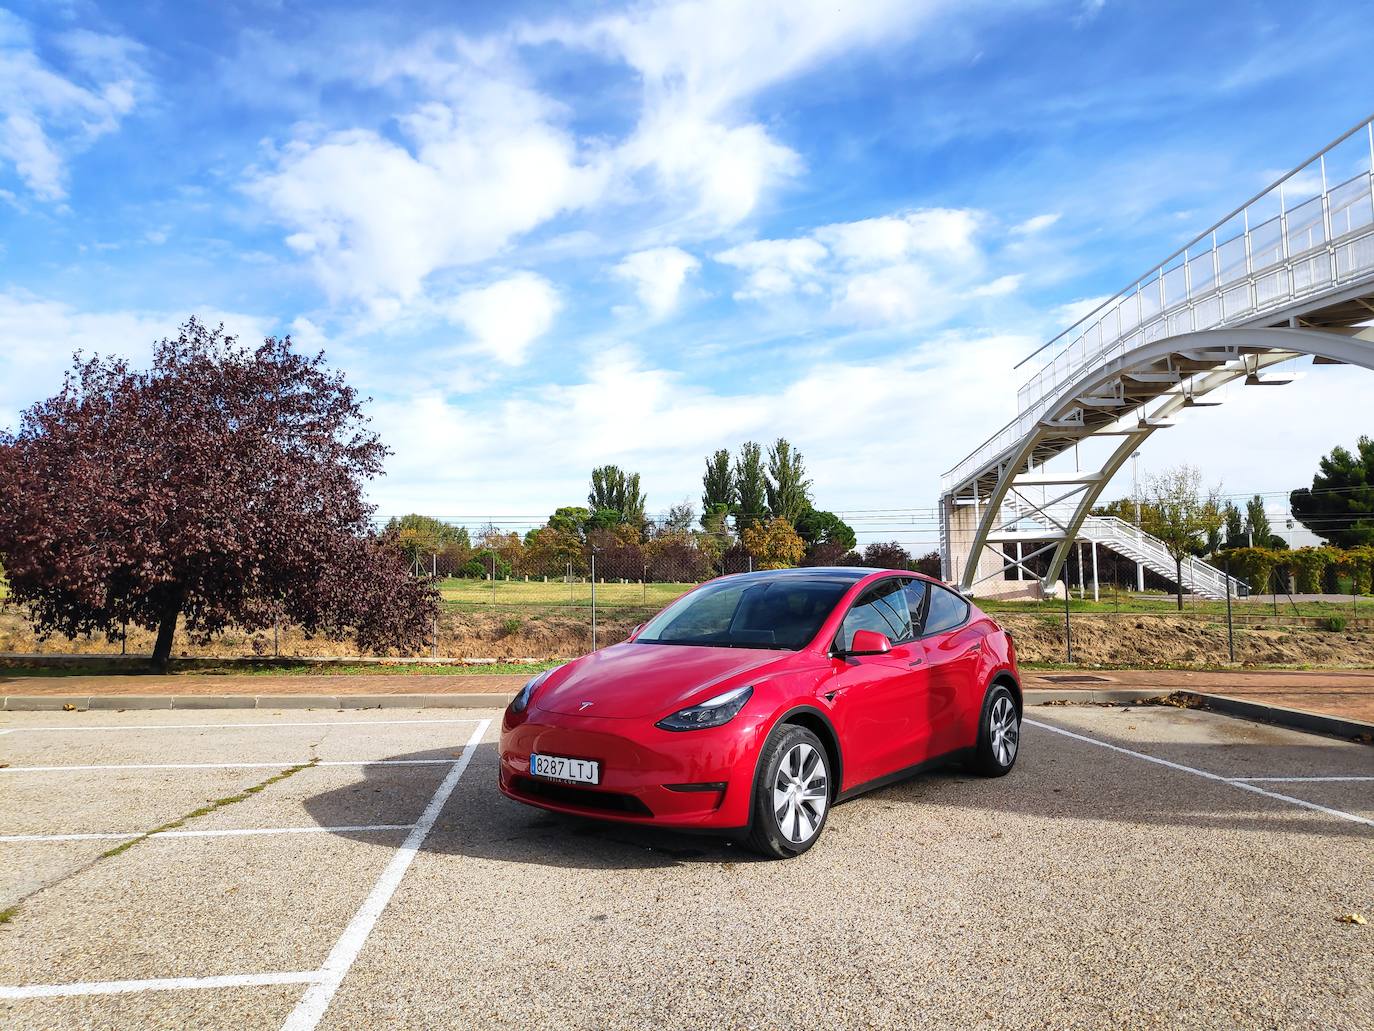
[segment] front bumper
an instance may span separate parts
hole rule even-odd
[[[683,732],[664,731],[647,718],[619,719],[585,717],[547,712],[532,707],[524,714],[505,713],[500,743],[499,787],[508,798],[545,809],[622,822],[688,829],[728,830],[748,825],[753,778],[763,730],[760,721],[741,715],[723,727]],[[593,786],[530,777],[529,757],[532,752],[597,761],[600,765],[600,784]]]

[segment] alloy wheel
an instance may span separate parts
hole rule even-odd
[[[1019,721],[1014,703],[1010,698],[1004,695],[996,699],[989,717],[989,734],[993,756],[1002,767],[1010,766],[1015,757],[1019,741]]]
[[[821,824],[828,802],[828,782],[826,765],[817,749],[801,741],[787,752],[779,765],[773,789],[773,809],[779,827],[788,840],[794,844],[804,843],[816,834]]]

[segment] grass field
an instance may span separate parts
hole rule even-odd
[[[1071,593],[1069,607],[1072,612],[1114,614],[1154,613],[1165,614],[1178,612],[1175,595],[1147,595],[1103,590],[1096,602],[1089,597],[1081,600]],[[1279,618],[1296,616],[1317,618],[1334,616],[1374,618],[1374,597],[1367,596],[1341,602],[1323,601],[1290,601],[1280,594],[1277,609]],[[988,612],[1063,612],[1063,599],[1039,601],[983,599],[976,599],[979,607]],[[1185,594],[1183,613],[1225,618],[1227,602],[1208,600]],[[1262,601],[1256,598],[1231,600],[1235,616],[1273,616],[1275,609],[1268,595]]]
[[[449,578],[439,582],[443,601],[465,605],[508,606],[591,606],[592,585],[588,583],[574,583],[513,580],[509,581],[489,581]],[[597,606],[646,606],[661,608],[692,588],[694,584],[668,583],[628,583],[608,582],[595,585]]]

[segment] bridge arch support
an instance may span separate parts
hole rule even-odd
[[[1302,356],[1374,370],[1374,332],[1359,329],[1329,330],[1294,325],[1277,327],[1240,327],[1192,332],[1142,343],[1093,364],[1058,391],[1026,432],[991,463],[945,495],[941,502],[949,550],[956,553],[957,579],[961,587],[977,594],[979,585],[1019,565],[1029,573],[1028,558],[1050,551],[1048,569],[1040,579],[1042,590],[1054,586],[1102,491],[1125,462],[1152,433],[1172,425],[1172,417],[1186,407],[1221,403],[1201,401],[1220,387],[1240,380],[1253,385],[1276,385],[1287,381],[1263,378],[1265,368]],[[1094,468],[1066,473],[1049,472],[1047,462],[1083,441],[1100,436],[1120,440]],[[1184,568],[1185,585],[1206,594],[1226,587],[1215,570],[1198,561]],[[1051,541],[1030,556],[1008,561],[1000,546],[1021,536]],[[973,530],[965,548],[951,533],[957,508],[973,506]],[[1048,533],[1016,529],[1027,518],[1050,528]],[[1116,530],[1129,539],[1132,528],[1123,523]],[[985,559],[989,548],[998,556],[995,565]],[[1138,546],[1147,547],[1144,536],[1135,531]]]

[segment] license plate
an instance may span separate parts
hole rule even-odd
[[[539,754],[530,754],[530,773],[535,776],[551,779],[591,784],[599,784],[599,762]]]

